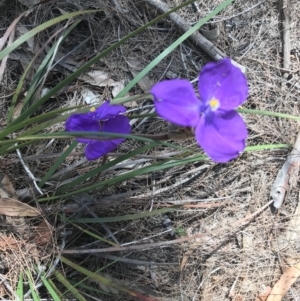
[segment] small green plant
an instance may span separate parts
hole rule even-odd
[[[187,235],[186,231],[183,227],[179,226],[178,226],[174,228],[174,231],[176,235],[181,236],[185,236]]]

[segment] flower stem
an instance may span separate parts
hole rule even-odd
[[[237,112],[242,113],[250,114],[254,114],[270,116],[283,118],[290,119],[299,120],[300,122],[300,118],[299,116],[289,115],[291,114],[278,113],[270,111],[261,110],[243,109],[237,109]]]
[[[177,130],[171,131],[166,132],[168,133],[158,134],[160,135],[143,134],[137,135],[140,137],[148,138],[153,140],[155,141],[159,141],[172,140],[176,141],[188,139],[194,137],[194,133],[192,132],[190,128],[182,128]]]
[[[249,152],[254,151],[261,150],[272,149],[287,148],[292,147],[292,145],[286,144],[268,144],[264,145],[248,146],[245,148],[245,151]]]

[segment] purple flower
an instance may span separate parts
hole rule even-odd
[[[199,76],[199,87],[200,101],[195,93],[192,85],[189,81],[181,79],[177,79],[159,82],[151,88],[151,92],[154,97],[154,102],[158,115],[167,120],[175,124],[183,126],[188,126],[194,129],[197,142],[207,154],[211,158],[216,162],[224,163],[236,157],[245,149],[245,140],[247,137],[247,130],[244,121],[234,109],[244,102],[245,102],[248,94],[248,88],[247,81],[245,76],[238,67],[234,66],[228,57],[217,62],[210,63],[204,66]]]
[[[90,112],[83,114],[74,114],[68,118],[65,125],[66,131],[71,132],[77,131],[92,132],[105,132],[125,134],[129,134],[131,129],[128,118],[118,114],[125,112],[126,108],[120,105],[110,105],[109,102],[105,102],[98,109],[92,108]],[[78,142],[87,144],[85,151],[85,155],[88,160],[95,160],[112,151],[126,139],[124,138],[119,138],[108,140],[96,140],[88,138],[76,138]]]

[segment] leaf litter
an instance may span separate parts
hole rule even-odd
[[[37,209],[17,200],[10,198],[0,198],[0,214],[7,215],[5,216],[24,217],[31,217],[40,216],[41,214],[38,209]]]
[[[8,265],[6,271],[1,270],[1,272],[6,278],[17,279],[24,268],[33,267],[35,265],[40,266],[40,256],[45,252],[40,252],[39,248],[47,246],[51,243],[53,236],[53,231],[48,223],[43,220],[37,227],[31,226],[29,221],[25,219],[27,217],[40,219],[42,214],[40,210],[16,199],[16,192],[7,175],[0,175],[0,218],[2,225],[2,230],[0,236],[0,251],[5,254]],[[7,296],[7,288],[5,294],[4,292],[2,297]],[[16,279],[14,284],[16,286]],[[16,268],[16,263],[18,263]]]

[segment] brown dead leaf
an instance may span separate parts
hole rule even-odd
[[[27,243],[26,248],[28,252],[32,257],[38,266],[40,266],[40,262],[39,257],[40,257],[39,252],[37,248],[36,244],[28,244]]]
[[[87,88],[84,88],[81,93],[82,95],[82,97],[86,104],[91,105],[95,104],[96,105],[100,104],[101,100],[101,98],[99,94],[94,92],[91,90]]]
[[[0,297],[3,298],[4,298],[7,293],[5,287],[3,283],[1,284],[0,285]]]
[[[2,50],[6,42],[7,42],[7,46],[11,45],[14,39],[15,34],[15,30],[16,26],[19,21],[27,12],[24,12],[14,20],[10,26],[8,28],[2,38],[0,38],[0,51]],[[3,76],[8,58],[8,55],[2,59],[0,66],[0,83],[2,80]],[[8,43],[7,41],[8,38]]]
[[[34,230],[34,239],[36,244],[40,246],[41,245],[46,245],[50,243],[51,243],[52,239],[53,228],[45,221],[42,221]]]
[[[294,148],[281,168],[278,172],[277,176],[271,187],[270,195],[274,202],[273,204],[275,208],[280,208],[283,202],[287,192],[292,188],[295,187],[298,177],[300,165],[300,156],[298,155],[300,151],[300,134],[299,134],[295,143]]]
[[[12,23],[8,28],[2,38],[0,38],[0,50],[2,50],[7,40],[11,34],[11,33],[15,28],[20,19],[22,18],[25,13],[25,12],[23,13],[15,19]]]
[[[7,62],[8,58],[8,55],[4,57],[1,62],[0,67],[0,82],[2,81],[3,77]],[[13,42],[15,35],[15,28],[13,28],[9,36],[8,43],[7,41],[7,46],[10,46]]]
[[[6,215],[9,216],[23,217],[28,216],[32,217],[41,215],[40,211],[37,209],[19,201],[15,199],[11,198],[0,198],[0,214]]]
[[[30,51],[33,53],[37,53],[39,49],[35,47],[35,44],[34,37],[32,37],[28,39],[27,38],[26,42]],[[20,36],[22,36],[28,33],[29,31],[24,25],[20,25],[16,27],[16,29]]]
[[[80,79],[85,81],[92,85],[99,86],[111,86],[115,84],[115,82],[113,79],[112,80],[108,74],[100,70],[93,70],[84,74],[79,77]]]
[[[264,290],[255,300],[256,301],[266,301],[266,300],[268,297],[272,289],[270,286],[267,286]]]
[[[296,264],[298,265],[293,266],[286,270],[274,286],[271,291],[269,297],[265,300],[268,301],[281,301],[282,299],[286,294],[290,288],[300,275],[300,263]]]
[[[14,250],[19,249],[20,244],[22,244],[22,242],[21,241],[17,241],[15,238],[1,235],[0,238],[0,250],[4,252],[8,250]]]
[[[128,64],[130,68],[129,68],[132,75],[134,78],[143,68],[143,64],[140,64],[142,63],[135,59],[133,59],[127,58],[126,61]],[[143,91],[147,93],[148,93],[149,89],[154,85],[154,83],[148,76],[144,76],[138,83],[138,84]]]
[[[100,70],[92,70],[80,76],[79,78],[92,85],[103,87],[112,87],[112,93],[114,97],[124,88],[124,84],[122,81],[118,82],[117,82],[111,78],[108,74]]]
[[[25,102],[21,101],[15,106],[13,114],[13,120],[17,119],[21,114],[24,103]]]
[[[14,188],[8,177],[5,175],[0,175],[0,198],[14,198],[16,197],[16,193]]]

